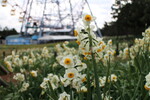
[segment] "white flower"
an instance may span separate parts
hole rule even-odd
[[[110,56],[107,54],[104,55],[104,60],[107,60],[105,61],[109,60]]]
[[[24,74],[18,73],[15,75],[14,75],[13,79],[23,82],[22,81],[26,80],[25,79]]]
[[[83,15],[82,19],[85,25],[86,25],[95,20],[96,18],[95,17],[90,15],[91,14],[83,14]]]
[[[40,84],[40,86],[42,89],[46,89],[48,87],[46,85],[48,84],[44,81]]]
[[[81,87],[81,92],[87,92],[87,88],[84,86]]]
[[[78,75],[78,71],[74,68],[70,68],[66,70],[65,73],[64,78],[65,78],[69,80],[75,79]]]
[[[73,58],[75,65],[75,66],[83,64],[82,63],[80,59],[79,56],[75,55]]]
[[[67,41],[65,41],[64,44],[67,45],[70,43]]]
[[[20,71],[22,73],[23,73],[27,70],[21,68]]]
[[[44,47],[42,51],[43,54],[44,52],[44,54],[49,52],[47,48],[48,47]]]
[[[81,74],[83,75],[79,74],[79,77],[82,82],[84,82],[88,79],[86,79],[86,74]]]
[[[115,74],[111,74],[111,81],[117,82],[115,81],[117,81],[117,76]]]
[[[30,73],[33,77],[37,77],[37,71],[32,70]]]
[[[70,95],[65,92],[64,92],[59,95],[59,99],[57,100],[70,100]]]
[[[150,71],[149,74],[145,76],[146,80],[146,82],[150,83]]]
[[[60,81],[57,75],[53,75],[53,76],[50,80],[51,85],[53,89],[54,89],[58,88],[59,84],[59,80]]]
[[[54,68],[58,66],[58,63],[56,61],[52,66],[53,68],[54,66]]]
[[[11,72],[13,72],[12,63],[10,61],[6,61],[4,62],[6,65],[7,69]]]
[[[58,88],[60,80],[59,79],[57,75],[54,75],[50,73],[50,75],[49,73],[47,77],[43,79],[43,81],[40,85],[41,88],[46,89],[48,87],[46,86],[50,86],[48,84],[50,83],[53,89],[54,89]]]
[[[78,27],[74,30],[74,36],[79,36],[81,29],[82,28]]]
[[[113,98],[111,96],[105,95],[105,96],[104,98],[104,94],[101,94],[103,100],[111,100]]]
[[[23,60],[26,64],[29,58],[28,56],[23,56]]]
[[[35,56],[33,52],[32,53],[32,50],[30,54],[32,58],[35,58]]]
[[[29,83],[25,83],[25,82],[22,84],[22,88],[18,91],[22,92],[26,91],[29,86]]]
[[[145,33],[150,33],[150,26],[149,28],[145,30]]]
[[[20,60],[18,57],[15,57],[13,62],[16,66],[21,67],[23,63],[21,58]]]
[[[47,88],[47,84],[49,80],[48,78],[44,78],[42,84],[41,82],[40,86],[42,89],[46,89]]]
[[[99,80],[100,87],[104,87],[106,82],[106,76],[102,77],[100,77]]]
[[[107,44],[110,45],[112,45],[112,40],[109,40]]]
[[[74,67],[74,65],[73,56],[69,55],[70,56],[63,57],[61,61],[60,60],[60,64],[66,68],[70,68]]]
[[[77,70],[80,71],[81,71],[87,68],[87,65],[84,63],[82,63],[81,66],[77,67]]]
[[[31,59],[29,59],[29,65],[32,65],[33,64],[33,60]]]
[[[66,87],[71,84],[70,80],[69,80],[66,78],[60,77],[61,82],[64,86],[65,87]]]
[[[81,86],[82,83],[80,78],[75,78],[72,82],[72,87],[76,89],[78,92],[80,90]]]
[[[15,51],[12,51],[12,56],[15,56]]]
[[[150,72],[149,73],[149,74],[145,76],[146,80],[146,83],[145,83],[144,87],[146,90],[150,91]],[[150,95],[150,93],[149,91],[149,95]]]

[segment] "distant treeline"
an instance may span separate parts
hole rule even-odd
[[[18,33],[14,28],[10,29],[6,27],[3,29],[1,27],[0,32],[0,39],[5,39],[7,36],[12,35],[17,35]]]
[[[104,26],[101,30],[103,36],[107,36],[130,35],[128,34],[135,35],[141,35],[141,34],[144,30],[150,26],[150,0],[115,0],[115,4],[112,5],[112,14],[111,12],[114,21],[110,22],[106,22]]]

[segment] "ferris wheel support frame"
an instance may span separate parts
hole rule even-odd
[[[42,18],[40,24],[41,26],[43,23],[43,21],[45,12],[47,0],[45,0],[44,5],[43,13]],[[42,35],[43,29],[44,28],[40,27],[39,37],[43,36]]]
[[[23,30],[23,26],[24,24],[25,22],[26,24],[25,27],[26,25],[24,35],[26,35],[27,37],[28,32],[27,34],[28,28],[31,28],[29,27],[28,27],[27,23],[29,23],[29,19],[32,7],[33,0],[28,0],[27,3],[25,12],[23,18],[24,22],[23,20],[24,23],[23,23],[22,22],[21,31],[19,32],[23,33],[22,30]],[[47,0],[45,0],[44,5],[42,16],[40,23],[39,30],[40,28],[39,35],[37,36],[41,37],[43,34],[44,28],[44,24],[43,19],[44,21],[45,11],[47,6],[46,2],[47,4]],[[72,25],[71,30],[73,34],[74,32],[75,24],[76,22],[74,21],[79,19],[79,16],[76,20],[75,18],[74,20],[73,9],[72,5],[71,0],[69,0],[70,10],[70,15],[66,15],[69,16],[70,16],[72,21]],[[60,1],[56,0],[55,4],[56,3],[58,7],[58,16],[60,21],[59,22],[63,27],[62,20],[65,18],[62,18],[60,12],[59,2]],[[91,14],[92,16],[93,14],[91,10],[90,6],[87,0],[83,0],[85,5],[86,4],[87,4]],[[102,35],[99,29],[98,28],[96,21],[94,21],[96,26],[98,30],[98,36],[102,37]],[[83,11],[82,10],[80,14],[82,14]],[[28,12],[30,13],[27,13]]]
[[[69,0],[70,7],[70,11],[72,20],[73,25],[72,30],[73,35],[74,35],[74,31],[75,25],[74,19],[72,11],[74,11],[72,9],[72,5],[71,0]]]
[[[31,12],[33,1],[34,0],[32,0],[29,7],[29,14],[27,18],[27,21],[25,29],[25,36],[29,35],[28,34],[27,32],[28,30],[28,24]]]
[[[20,31],[21,35],[23,35],[23,31],[21,30],[23,30],[23,26],[24,24],[25,18],[27,11],[27,10],[29,3],[30,0],[27,1],[25,12],[24,10],[23,20]]]

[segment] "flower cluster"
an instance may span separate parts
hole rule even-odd
[[[120,51],[120,55],[119,56],[124,59],[131,58],[132,59],[136,58],[134,57],[137,56],[138,52],[140,54],[146,52],[146,51],[150,51],[150,26],[149,28],[145,30],[146,31],[142,33],[143,37],[142,39],[137,39],[136,37],[135,42],[135,44],[129,48],[126,48],[122,51]]]
[[[107,84],[108,82],[109,87],[114,86],[111,83],[117,82],[117,75],[111,73],[110,68],[110,64],[114,59],[116,51],[112,47],[112,40],[105,42],[102,37],[97,37],[93,30],[94,30],[94,26],[90,23],[95,20],[95,17],[88,14],[84,14],[83,17],[83,23],[84,23],[83,27],[77,28],[74,32],[77,38],[76,42],[80,45],[78,49],[72,48],[68,46],[69,42],[65,41],[65,42],[61,44],[57,44],[53,49],[45,47],[41,49],[30,49],[26,51],[16,51],[18,52],[12,51],[12,55],[5,57],[4,61],[8,70],[17,74],[14,75],[14,79],[17,80],[19,88],[18,89],[19,92],[24,92],[26,96],[26,94],[30,93],[34,95],[36,90],[41,99],[68,100],[72,98],[77,99],[75,100],[81,99],[80,96],[84,99],[86,99],[85,95],[90,94],[92,99],[95,99],[96,97],[100,97],[105,100],[109,100],[111,93],[106,91],[112,88],[108,88]],[[128,49],[123,52],[128,53]],[[99,90],[103,93],[99,94]],[[106,65],[106,68],[102,67]],[[105,69],[108,69],[106,73]],[[97,89],[100,87],[103,89]],[[70,94],[74,94],[74,98],[72,95]],[[92,96],[94,93],[96,96]],[[104,68],[104,72],[102,72],[103,70]]]
[[[87,67],[87,65],[80,60],[81,58],[73,52],[74,50],[72,49],[72,53],[63,43],[63,46],[65,50],[65,52],[61,53],[63,52],[58,52],[59,54],[56,58],[59,64],[65,68],[65,72],[63,76],[60,77],[61,82],[64,87],[70,86],[74,88],[78,91],[81,91],[81,87],[83,86],[83,82],[87,81],[86,80],[86,74],[82,74],[82,70],[83,72]],[[62,51],[64,50],[62,49],[61,49]]]
[[[20,73],[16,73],[18,74],[14,75],[13,79],[18,80],[16,81],[21,82],[21,88],[17,91],[22,92],[26,91],[29,86],[29,83],[25,82],[25,78],[24,74]]]
[[[112,75],[108,77],[107,81],[108,83],[111,82],[116,82],[117,80],[117,76],[114,74],[110,74]],[[100,87],[104,87],[106,83],[106,76],[102,76],[104,77],[99,77],[99,81],[101,81],[99,83]]]
[[[15,75],[14,75],[13,79],[17,80],[18,81],[22,82],[26,79],[25,78],[24,74],[18,73]]]
[[[50,84],[53,89],[57,89],[59,85],[59,83],[60,81],[58,76],[56,75],[50,74],[49,73],[47,77],[43,79],[43,81],[40,85],[41,88],[44,89],[45,92],[47,88],[48,90]]]
[[[32,67],[36,65],[36,62],[42,62],[40,63],[43,64],[42,61],[46,61],[44,60],[49,59],[54,55],[52,52],[49,51],[51,50],[46,47],[42,48],[44,49],[30,49],[26,51],[26,52],[22,50],[23,51],[16,51],[18,52],[12,51],[12,55],[7,56],[4,60],[4,62],[7,68],[10,72],[12,72],[16,69],[19,68],[23,68],[23,66],[27,66]]]
[[[22,85],[21,89],[18,91],[22,92],[26,91],[28,89],[29,85],[29,83],[24,82]]]
[[[102,61],[106,64],[106,62],[109,60],[113,60],[114,58],[114,54],[115,56],[116,51],[112,49],[112,40],[109,40],[106,44],[103,40],[103,38],[99,37],[97,37],[93,30],[95,27],[89,23],[92,21],[94,21],[95,17],[94,19],[93,16],[86,14],[88,15],[83,16],[83,20],[84,24],[83,28],[78,28],[74,31],[76,38],[77,36],[77,41],[76,41],[79,46],[79,50],[80,54],[84,55],[84,59],[86,60],[88,59],[92,59],[91,54],[93,53],[95,58],[97,62]]]

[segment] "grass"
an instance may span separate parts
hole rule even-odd
[[[0,61],[4,59],[5,56],[10,55],[13,50],[29,49],[30,48],[38,48],[49,47],[53,47],[57,44],[61,43],[63,42],[55,42],[55,43],[41,44],[26,45],[1,45],[0,48]],[[69,45],[69,47],[77,47],[77,43],[76,45],[75,41],[71,41]]]
[[[40,44],[36,45],[38,44],[30,45],[1,45],[0,48],[0,59],[1,59],[5,58],[3,57],[8,55],[11,54],[12,51],[15,50],[27,49],[32,48],[41,48],[47,46],[48,47],[52,47],[58,43],[50,43],[48,44]]]

